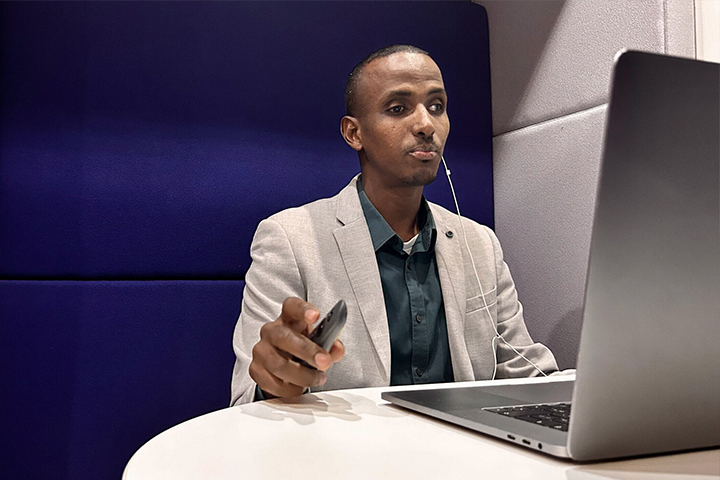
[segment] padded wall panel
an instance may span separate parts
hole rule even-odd
[[[664,53],[665,47],[665,0],[621,1],[552,0],[543,1],[527,0],[476,0],[487,9],[490,32],[493,116],[493,130],[496,135],[607,103],[611,68],[617,50],[628,48]]]
[[[0,281],[0,311],[3,319],[0,337],[0,381],[4,387],[0,389],[0,477],[6,479],[120,479],[125,464],[136,449],[156,434],[184,420],[228,406],[229,387],[234,358],[231,345],[232,332],[239,312],[244,281],[179,281],[108,282]]]
[[[413,43],[431,52],[444,72],[452,130],[445,154],[458,182],[459,200],[465,214],[487,224],[493,224],[490,97],[487,25],[484,9],[469,2],[4,2],[0,3],[0,66],[3,72],[0,99],[0,278],[242,278],[249,263],[249,243],[258,221],[276,211],[337,193],[359,169],[357,156],[339,136],[339,120],[344,113],[343,91],[346,75],[358,61],[373,50],[392,43]],[[441,179],[426,190],[429,198],[450,207],[453,203],[445,179]]]
[[[519,297],[525,308],[525,319],[535,339],[548,345],[555,354],[561,368],[574,368],[579,339],[585,280],[602,146],[604,122],[607,106],[596,108],[499,136],[494,139],[496,208],[497,216],[496,230],[517,285]]]
[[[665,53],[675,56],[680,56],[694,58],[696,54],[695,37],[695,9],[694,0],[664,0],[665,16]]]

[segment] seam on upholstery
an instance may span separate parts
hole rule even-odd
[[[556,117],[551,118],[540,122],[528,125],[515,129],[504,132],[493,136],[493,139],[495,139],[505,135],[511,134],[522,131],[528,129],[540,127],[552,122],[553,122],[577,115],[585,113],[608,105],[608,102],[602,102],[592,106],[563,115]]]

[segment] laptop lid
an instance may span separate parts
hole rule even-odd
[[[588,269],[584,314],[569,435],[568,451],[573,458],[581,460],[673,451],[720,444],[720,228],[720,68],[719,64],[632,51],[621,54],[615,64]]]

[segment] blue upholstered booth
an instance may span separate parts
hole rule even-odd
[[[487,21],[483,8],[468,2],[96,2],[2,3],[0,9],[0,311],[2,330],[0,337],[0,478],[117,479],[131,454],[151,437],[178,422],[228,405],[233,357],[230,338],[240,307],[250,242],[258,221],[275,211],[337,193],[359,169],[356,155],[339,136],[345,78],[356,62],[372,50],[393,43],[411,43],[429,51],[442,68],[450,100],[451,133],[446,152],[464,214],[492,226],[491,129]],[[425,191],[429,199],[451,207],[452,199],[443,176]]]

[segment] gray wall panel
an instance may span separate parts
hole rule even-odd
[[[490,41],[493,111],[496,229],[515,279],[531,333],[552,348],[563,368],[574,367],[581,326],[581,312],[599,163],[601,157],[604,120],[613,60],[618,49],[629,48],[687,56],[695,56],[695,0],[475,0],[488,10]]]
[[[487,9],[489,25],[494,134],[499,134],[606,103],[612,62],[616,52],[624,47],[663,53],[665,46],[664,20],[665,16],[664,0],[633,0],[627,1],[603,0],[477,0]]]
[[[578,342],[592,219],[594,208],[606,106],[601,106],[583,112],[495,137],[494,144],[495,197],[497,222],[496,231],[505,251],[506,260],[516,281],[519,297],[525,308],[525,318],[533,337],[549,346],[555,354],[562,369],[575,366]]]
[[[665,52],[672,55],[689,57],[694,58],[696,54],[695,41],[695,15],[694,0],[664,0],[665,4]]]

